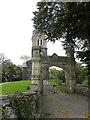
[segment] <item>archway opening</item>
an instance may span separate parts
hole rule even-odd
[[[63,69],[59,67],[53,66],[52,66],[48,67],[49,68],[45,71],[49,70],[48,71],[46,76],[43,80],[43,88],[45,92],[45,89],[47,93],[52,93],[50,92],[54,93],[58,93],[56,92],[62,93],[60,92],[65,92],[65,81],[66,83],[65,77],[65,73]]]

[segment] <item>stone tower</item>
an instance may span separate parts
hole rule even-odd
[[[47,41],[45,39],[46,36],[42,34],[42,35],[38,33],[38,30],[34,30],[33,32],[32,41],[32,74],[31,81],[32,79],[32,84],[38,84],[39,87],[38,88],[40,89],[41,80],[42,76],[41,78],[42,75],[41,68],[41,56],[47,56]]]

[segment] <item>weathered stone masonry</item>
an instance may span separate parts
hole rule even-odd
[[[36,84],[38,85],[38,89],[41,93],[43,90],[43,75],[45,78],[45,72],[46,74],[45,70],[46,71],[50,68],[48,67],[55,66],[60,67],[65,71],[66,83],[66,92],[74,92],[76,85],[75,79],[76,81],[75,74],[75,63],[73,55],[73,51],[71,49],[67,48],[66,54],[68,55],[65,57],[56,55],[55,53],[51,56],[47,56],[47,41],[45,39],[46,36],[42,34],[42,36],[36,29],[33,33],[32,40],[32,72],[31,76],[32,84]],[[46,76],[47,78],[47,75]]]

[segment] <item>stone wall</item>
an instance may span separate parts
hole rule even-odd
[[[0,102],[1,106],[0,104],[1,109],[0,107],[1,110],[3,107],[4,111],[6,108],[7,112],[4,114],[7,114],[8,119],[14,119],[15,118],[16,120],[17,117],[14,113],[14,112],[10,104],[10,102],[9,97],[13,95],[11,94],[7,95],[0,95]],[[2,115],[1,113],[1,117],[2,119]]]
[[[12,95],[13,97],[13,94],[9,94],[7,95],[0,95],[0,106],[1,108],[0,108],[2,111],[2,108],[8,110],[7,111],[7,112],[6,115],[7,113],[7,118],[4,119],[17,119],[17,116],[11,106],[10,99],[9,99]],[[22,94],[26,96],[28,96],[32,95],[37,96],[38,93],[31,90],[31,93],[30,91],[28,92],[23,92]],[[37,117],[36,115],[37,118],[41,117],[40,116],[40,112]],[[2,119],[2,112],[0,118]],[[36,98],[36,97],[35,96],[35,98]]]
[[[79,94],[86,96],[90,96],[90,89],[86,87],[83,87],[82,84],[77,84],[76,87],[75,91],[78,95]]]

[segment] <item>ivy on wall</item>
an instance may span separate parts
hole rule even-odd
[[[26,95],[24,95],[19,93],[17,94],[16,94],[11,97],[10,98],[11,105],[14,111],[15,111],[15,115],[16,114],[18,119],[20,120],[24,120],[25,119],[30,120],[30,118],[34,118],[32,119],[36,118],[40,111],[40,96],[38,95],[28,95],[30,96]]]

